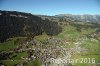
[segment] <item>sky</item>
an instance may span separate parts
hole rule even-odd
[[[65,14],[100,14],[100,7],[99,3],[100,5],[100,0],[0,0],[0,10],[15,11],[26,12],[34,14],[46,15],[50,15]]]

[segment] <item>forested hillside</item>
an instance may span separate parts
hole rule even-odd
[[[33,15],[29,13],[18,12],[14,11],[0,11],[0,42],[2,42],[8,38],[22,36],[33,36],[34,38],[34,36],[42,34],[44,32],[49,35],[55,35],[61,32],[62,31],[61,27],[57,25],[57,24],[53,22],[48,20],[47,18],[47,20],[43,20],[37,16]]]

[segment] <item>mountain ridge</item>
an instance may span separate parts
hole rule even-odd
[[[38,15],[43,18],[43,17],[46,18],[44,17],[51,19],[49,18],[54,17],[56,19],[60,19],[60,18],[64,20],[70,19],[75,21],[88,22],[100,22],[100,15],[95,14],[97,15],[86,14],[80,15],[67,14],[59,14],[57,15],[52,16],[42,15]]]

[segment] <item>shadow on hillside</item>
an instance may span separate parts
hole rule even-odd
[[[30,14],[24,13],[24,16],[26,17],[20,17],[18,16],[22,14],[18,12],[13,12],[15,13],[11,12],[12,13],[8,12],[4,11],[4,13],[3,11],[1,16],[0,14],[0,42],[2,42],[6,40],[8,38],[15,37],[19,37],[30,36],[34,37],[34,36],[42,34],[44,31],[47,35],[51,35],[51,36],[59,34],[61,31],[62,33],[62,28],[61,27],[56,24],[58,23],[52,22],[50,21],[46,19],[47,20],[42,20],[42,19],[36,16]]]

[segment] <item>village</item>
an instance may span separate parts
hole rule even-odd
[[[36,39],[30,40],[26,42],[25,42],[21,45],[22,46],[15,49],[13,50],[15,51],[8,51],[11,53],[15,52],[19,53],[23,52],[27,52],[28,56],[24,57],[20,57],[22,58],[19,60],[23,60],[27,62],[31,62],[37,59],[42,63],[42,66],[67,66],[70,62],[65,61],[67,58],[67,60],[72,58],[71,57],[71,56],[77,53],[83,52],[83,53],[87,51],[87,49],[83,48],[82,49],[80,45],[81,45],[83,41],[88,39],[85,38],[77,39],[76,42],[73,42],[75,46],[71,48],[66,47],[71,44],[66,40],[64,39],[60,39],[52,37],[53,38],[48,38],[47,41],[43,42],[37,41]],[[74,64],[73,62],[72,64]]]

